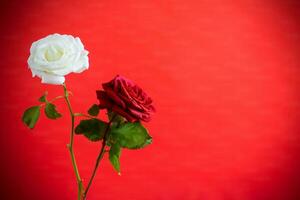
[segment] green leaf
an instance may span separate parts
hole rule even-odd
[[[46,103],[47,102],[47,98],[46,97],[48,94],[46,91],[43,96],[42,95],[39,99],[38,98],[39,102]]]
[[[100,120],[96,119],[89,119],[87,120],[81,120],[80,122],[75,129],[75,133],[78,134],[82,134],[90,140],[93,141],[98,141],[104,138],[104,133],[108,124]]]
[[[29,108],[23,113],[22,120],[30,129],[34,128],[35,125],[39,118],[40,114],[40,106],[34,106]]]
[[[129,122],[121,124],[119,127],[111,127],[110,138],[108,139],[112,140],[110,142],[111,144],[118,143],[122,147],[130,149],[137,149],[142,148],[152,143],[152,138],[148,133],[147,129],[143,127],[143,126],[140,122],[136,122],[132,123]]]
[[[109,158],[110,162],[114,168],[119,174],[120,176],[120,162],[119,160],[121,152],[121,148],[119,144],[115,143],[117,144],[113,144],[110,149],[109,154]]]
[[[61,114],[57,112],[56,107],[55,105],[51,103],[47,103],[45,107],[45,111],[44,109],[46,116],[50,119],[56,119],[62,116]]]
[[[91,106],[88,111],[88,114],[92,116],[97,116],[99,113],[99,106],[95,104]]]

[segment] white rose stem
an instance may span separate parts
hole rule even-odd
[[[79,173],[73,149],[74,137],[74,129],[75,115],[73,112],[69,99],[69,94],[66,87],[66,86],[65,82],[63,85],[64,91],[64,97],[68,106],[69,111],[71,116],[71,127],[70,142],[67,146],[69,150],[71,157],[73,168],[75,172],[76,177],[78,186],[78,200],[82,200],[83,198],[83,194],[84,188]]]

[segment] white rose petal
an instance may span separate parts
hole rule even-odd
[[[74,38],[73,36],[69,35],[52,34],[37,41],[32,43],[30,50],[30,55],[28,59],[28,65],[32,72],[33,76],[37,76],[42,79],[42,83],[53,84],[63,84],[65,80],[64,76],[72,72],[76,73],[80,73],[85,70],[89,67],[88,51],[84,49],[84,47],[79,37]]]

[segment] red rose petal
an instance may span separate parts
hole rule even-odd
[[[126,108],[126,105],[122,99],[117,95],[118,91],[114,91],[108,84],[103,84],[103,88],[106,92],[107,95],[117,104],[123,108]]]
[[[151,120],[150,113],[144,113],[133,109],[129,109],[129,110],[131,113],[133,115],[137,118],[142,120],[146,122],[150,121]]]
[[[109,97],[105,91],[96,91],[98,100],[100,101],[100,103],[99,107],[101,108],[105,108],[110,109],[116,113],[126,118],[129,122],[133,122],[138,120],[139,119],[135,117],[120,107],[114,104]]]

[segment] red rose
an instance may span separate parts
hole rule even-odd
[[[129,121],[132,122],[140,120],[148,122],[151,118],[150,114],[155,111],[155,109],[152,104],[152,99],[138,86],[130,80],[124,77],[117,75],[114,79],[109,82],[102,84],[104,91],[97,91],[97,97],[100,102],[100,108],[105,108],[110,109],[116,113],[124,117]]]

